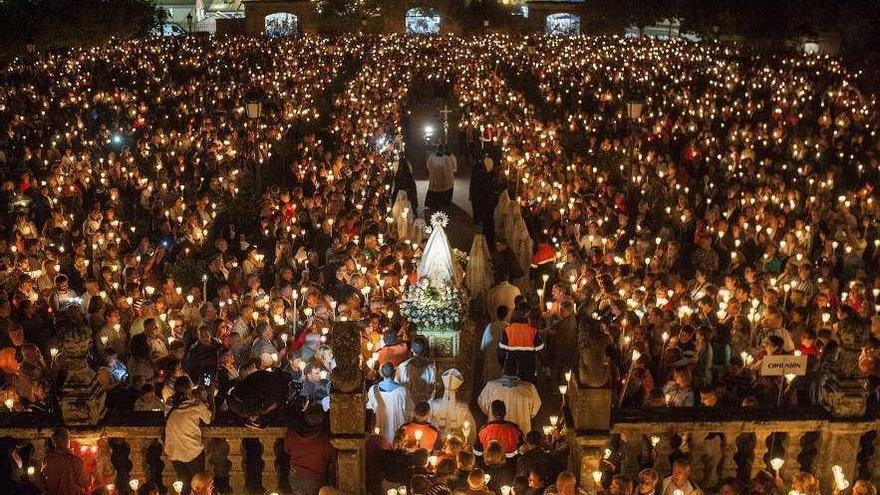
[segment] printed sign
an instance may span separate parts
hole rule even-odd
[[[807,370],[807,356],[781,355],[783,356],[765,356],[762,361],[761,372],[761,376],[783,376],[788,374],[792,374],[796,376],[802,376],[806,374]]]

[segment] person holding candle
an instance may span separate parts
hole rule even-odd
[[[433,452],[439,449],[441,445],[441,439],[440,432],[435,426],[431,424],[431,409],[429,403],[424,401],[416,403],[413,413],[413,419],[400,426],[406,445],[412,445],[416,449],[423,449],[429,452]]]
[[[84,460],[70,450],[70,434],[65,428],[58,428],[53,431],[51,438],[51,446],[46,455],[41,472],[44,486],[46,491],[49,495],[88,495],[93,481],[86,469]]]

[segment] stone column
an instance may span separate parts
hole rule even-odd
[[[638,458],[641,452],[643,443],[643,432],[640,430],[631,430],[625,432],[626,437],[625,441],[626,457],[625,461],[621,467],[622,473],[634,480],[638,472]]]
[[[880,433],[875,437],[874,444],[874,453],[870,462],[871,469],[870,467],[871,476],[873,480],[880,480]]]
[[[137,479],[142,485],[145,481],[144,476],[145,474],[142,442],[141,438],[133,437],[127,439],[130,452],[129,453],[129,459],[132,465],[129,475],[129,479]]]
[[[785,447],[785,454],[783,458],[785,462],[781,470],[781,475],[786,482],[790,482],[791,478],[800,470],[800,465],[798,461],[798,457],[801,452],[802,448],[801,442],[806,431],[788,431]]]
[[[363,375],[360,359],[360,333],[357,324],[353,322],[335,322],[334,327],[334,355],[336,359],[337,367],[334,371],[334,379],[331,391],[331,405],[330,412],[332,442],[337,451],[337,488],[348,495],[364,495],[366,486],[365,459],[366,431],[365,420],[365,410],[366,398]]]
[[[823,493],[831,493],[834,486],[831,466],[838,465],[842,468],[844,476],[852,483],[855,478],[857,466],[857,457],[859,449],[860,438],[863,433],[864,424],[850,424],[836,422],[825,426],[821,431],[817,465],[818,475]]]
[[[657,458],[654,467],[662,477],[671,473],[671,469],[670,456],[672,452],[672,440],[675,434],[674,430],[669,432],[657,433],[660,438],[660,441],[655,449]]]
[[[230,463],[229,476],[229,484],[233,493],[245,493],[245,474],[243,465],[244,457],[242,451],[242,439],[239,437],[227,439],[229,448],[228,457]]]
[[[767,464],[764,459],[769,449],[767,443],[768,439],[772,432],[764,430],[755,430],[755,442],[751,470],[751,474],[753,478],[759,471],[767,469]]]
[[[600,470],[600,465],[604,450],[609,440],[609,435],[605,433],[579,434],[573,433],[569,435],[569,440],[571,447],[571,458],[569,462],[569,470],[576,473],[580,482],[580,488],[589,493],[596,493],[596,487],[592,476],[592,472]]]
[[[166,493],[172,494],[175,493],[173,489],[173,484],[177,479],[176,472],[173,466],[173,464],[169,457],[163,453],[162,456],[163,467],[162,474],[162,483],[166,488]]]
[[[729,430],[724,432],[723,456],[721,472],[722,478],[737,477],[737,464],[735,458],[738,450],[737,445],[738,432]]]
[[[702,486],[704,486],[705,468],[705,461],[704,457],[706,432],[702,431],[693,431],[688,435],[689,443],[689,447],[691,455],[691,462],[692,478]]]
[[[272,493],[278,491],[278,475],[276,463],[275,446],[275,437],[263,436],[260,439],[262,450],[261,456],[262,464],[262,482],[263,488],[267,493]]]

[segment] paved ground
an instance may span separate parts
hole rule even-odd
[[[435,143],[442,141],[442,111],[446,108],[454,109],[447,99],[435,94],[434,90],[427,86],[418,85],[411,90],[409,104],[409,123],[406,130],[406,152],[412,164],[417,186],[420,205],[424,206],[424,200],[428,185],[426,163],[428,154],[435,150]],[[470,161],[456,153],[458,160],[458,169],[455,182],[452,208],[447,212],[450,216],[450,223],[446,230],[452,246],[466,252],[470,252],[473,237],[477,230],[473,225],[472,210],[468,196],[471,167]],[[556,381],[541,373],[537,384],[542,400],[541,410],[533,422],[533,427],[540,430],[543,426],[549,424],[549,417],[553,415],[560,416],[561,399]],[[476,400],[482,387],[481,353],[477,352],[478,357],[472,382],[473,386],[465,387],[471,391],[470,401],[478,423],[486,421],[476,404]],[[448,145],[451,150],[460,150],[456,129],[458,115],[454,111],[449,114],[449,126]],[[434,139],[425,140],[425,129],[429,125],[434,132]],[[486,322],[477,317],[477,332],[481,335]],[[479,345],[479,337],[474,344]]]

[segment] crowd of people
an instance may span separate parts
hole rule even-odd
[[[215,490],[200,429],[222,414],[249,428],[290,425],[283,446],[290,464],[289,487],[295,494],[332,494],[335,458],[328,428],[336,322],[360,323],[363,372],[367,379],[367,489],[369,493],[575,495],[579,483],[568,469],[564,414],[554,410],[546,427],[535,421],[545,399],[577,383],[610,387],[616,408],[823,407],[827,390],[854,385],[865,393],[866,414],[877,413],[880,378],[880,245],[874,189],[878,176],[877,102],[859,89],[857,77],[828,56],[754,53],[742,47],[640,39],[485,35],[471,38],[350,35],[331,39],[192,38],[135,40],[21,57],[0,72],[0,164],[4,176],[0,197],[0,366],[3,404],[12,416],[30,414],[60,421],[68,409],[65,393],[80,379],[95,383],[111,415],[158,410],[164,419],[163,449],[185,492],[203,495]],[[472,169],[470,198],[491,255],[491,290],[469,294],[470,319],[484,325],[477,375],[440,367],[400,307],[406,288],[418,283],[424,224],[430,212],[448,207],[458,161]],[[818,495],[817,479],[807,472],[784,481],[769,467],[754,479],[720,479],[702,488],[689,479],[688,459],[679,458],[667,474],[648,466],[630,480],[610,460],[599,480],[580,480],[580,488],[618,495],[693,495],[706,488],[727,495],[790,490]],[[457,108],[451,149],[429,159],[440,171],[421,209],[407,143],[408,91],[419,83],[430,86]],[[115,478],[85,468],[65,429],[55,431],[38,487],[53,495],[79,495],[115,484]],[[805,375],[763,376],[763,361],[779,355],[806,356]],[[86,339],[88,368],[72,374],[75,345]],[[25,485],[27,465],[9,461],[10,487]],[[150,479],[128,488],[152,495],[162,481]],[[876,495],[869,481],[854,480],[851,493]],[[475,392],[477,408],[456,392],[464,385]]]

